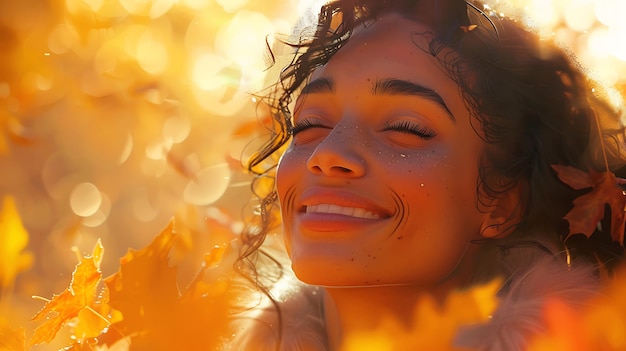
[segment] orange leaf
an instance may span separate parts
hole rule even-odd
[[[544,317],[550,338],[538,337],[539,342],[533,347],[538,351],[542,349],[547,350],[563,350],[580,351],[587,350],[588,342],[585,338],[585,333],[579,320],[581,316],[573,308],[557,298],[549,298],[544,307]]]
[[[271,125],[272,121],[270,116],[269,111],[264,111],[264,115],[259,119],[255,119],[247,120],[239,124],[232,134],[233,137],[248,137],[256,132],[264,132],[271,129]]]
[[[557,350],[580,351],[596,350],[609,351],[621,351],[626,350],[626,301],[623,297],[626,293],[626,267],[622,265],[616,271],[615,276],[608,280],[599,293],[591,299],[579,302],[575,307],[555,298],[549,298],[543,308],[543,312],[546,329],[543,333],[532,338],[529,342],[528,351],[548,351]]]
[[[609,172],[598,172],[591,170],[587,173],[570,166],[552,165],[561,180],[574,189],[579,190],[592,187],[591,191],[578,197],[573,202],[574,206],[564,218],[569,222],[569,235],[578,234],[584,234],[589,237],[592,235],[598,223],[603,219],[605,211],[605,205],[608,204],[611,209],[611,235],[613,239],[623,245],[625,222],[626,218],[624,212],[626,205],[626,197],[623,190],[619,187],[618,182],[613,173]]]
[[[80,335],[74,334],[74,338],[79,342],[88,338],[97,337],[108,328],[111,323],[121,319],[119,312],[112,310],[100,296],[98,287],[101,280],[100,264],[102,260],[103,248],[102,244],[98,241],[91,256],[83,257],[74,270],[69,288],[52,298],[31,320],[41,320],[51,312],[57,314],[47,319],[39,326],[35,330],[29,342],[29,346],[52,341],[60,329],[66,325],[70,325],[80,332]]]
[[[443,304],[439,303],[431,296],[426,295],[421,296],[414,310],[412,324],[408,326],[390,317],[383,318],[377,330],[348,335],[346,341],[340,349],[344,351],[418,350],[461,350],[453,345],[455,335],[461,327],[487,322],[498,304],[496,294],[502,283],[498,278],[486,284],[474,286],[470,289],[462,291],[454,291],[449,294]]]
[[[5,196],[0,214],[0,290],[12,285],[17,274],[29,268],[33,262],[33,257],[31,253],[22,251],[26,248],[29,239],[28,234],[22,223],[16,208],[13,198],[9,196]]]
[[[104,280],[110,291],[110,305],[124,314],[124,320],[114,326],[120,335],[109,334],[106,338],[106,343],[111,344],[117,341],[122,337],[144,334],[149,330],[161,330],[160,325],[164,318],[169,318],[174,312],[179,295],[176,279],[176,269],[169,266],[168,259],[169,253],[177,238],[173,228],[173,220],[167,228],[146,247],[139,251],[130,249],[121,260],[120,271]]]
[[[206,263],[182,297],[178,290],[175,267],[170,267],[168,258],[171,250],[177,239],[173,222],[147,247],[139,251],[130,250],[121,261],[120,272],[105,280],[111,295],[111,305],[124,314],[124,320],[112,326],[107,334],[98,339],[110,346],[126,337],[130,338],[130,350],[181,350],[214,349],[219,343],[227,328],[227,317],[230,296],[226,293],[228,285],[228,275],[221,275],[222,278],[205,280],[205,272],[220,260],[224,249],[217,246],[206,258]]]
[[[24,345],[25,337],[23,328],[16,329],[12,329],[6,322],[0,319],[0,351],[21,351],[25,350]]]

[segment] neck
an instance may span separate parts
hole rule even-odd
[[[355,349],[362,349],[362,347],[348,347],[348,337],[359,335],[370,336],[374,335],[385,336],[390,340],[402,344],[405,340],[398,340],[402,335],[407,336],[411,334],[406,332],[420,327],[416,324],[415,316],[417,305],[425,297],[431,298],[433,302],[442,306],[451,291],[468,285],[473,269],[473,254],[466,256],[452,273],[437,283],[424,286],[406,285],[373,286],[353,287],[336,287],[328,286],[324,288],[324,311],[326,328],[330,350]],[[405,332],[397,335],[401,329]],[[470,247],[473,253],[474,247]]]
[[[425,289],[413,286],[356,287],[352,288],[335,288],[329,287],[325,288],[324,303],[325,320],[330,350],[345,350],[351,336],[364,335],[369,336],[373,334],[397,337],[390,328],[401,328],[406,331],[419,327],[414,325],[414,315],[418,301],[425,295],[430,296],[437,303],[443,303],[451,287],[446,284],[433,289]]]

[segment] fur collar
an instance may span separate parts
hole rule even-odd
[[[516,267],[500,291],[498,308],[488,324],[468,326],[458,331],[454,347],[467,349],[493,351],[521,351],[525,349],[528,339],[543,332],[542,311],[547,300],[555,298],[575,308],[599,292],[599,283],[591,266],[578,264],[575,268],[569,268],[552,257],[537,257],[533,255],[521,255],[506,263],[510,266]],[[282,318],[283,326],[280,351],[328,351],[325,329],[322,311],[321,292],[319,288],[303,285],[294,276],[289,276],[284,283],[288,287],[277,299],[281,312],[280,317],[269,303],[262,307],[263,303],[252,309],[236,322],[234,336],[224,350],[243,350],[276,351],[278,335],[278,318]]]

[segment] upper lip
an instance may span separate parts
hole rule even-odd
[[[301,206],[300,211],[304,212],[307,206],[310,206],[324,204],[332,204],[343,207],[347,207],[360,208],[372,213],[378,215],[382,218],[390,217],[394,212],[377,205],[376,205],[374,201],[343,189],[322,188],[318,187],[312,187],[304,191],[301,197]]]

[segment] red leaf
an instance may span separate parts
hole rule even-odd
[[[604,216],[606,203],[611,207],[611,235],[613,240],[618,242],[623,245],[625,222],[626,218],[624,212],[626,205],[626,196],[623,190],[618,186],[618,181],[612,172],[598,172],[591,170],[587,173],[570,166],[552,165],[552,167],[557,173],[561,181],[573,188],[577,190],[591,187],[593,189],[589,192],[576,198],[573,202],[574,206],[564,218],[569,222],[569,235],[578,234],[585,234],[588,238],[592,235],[597,225]]]

